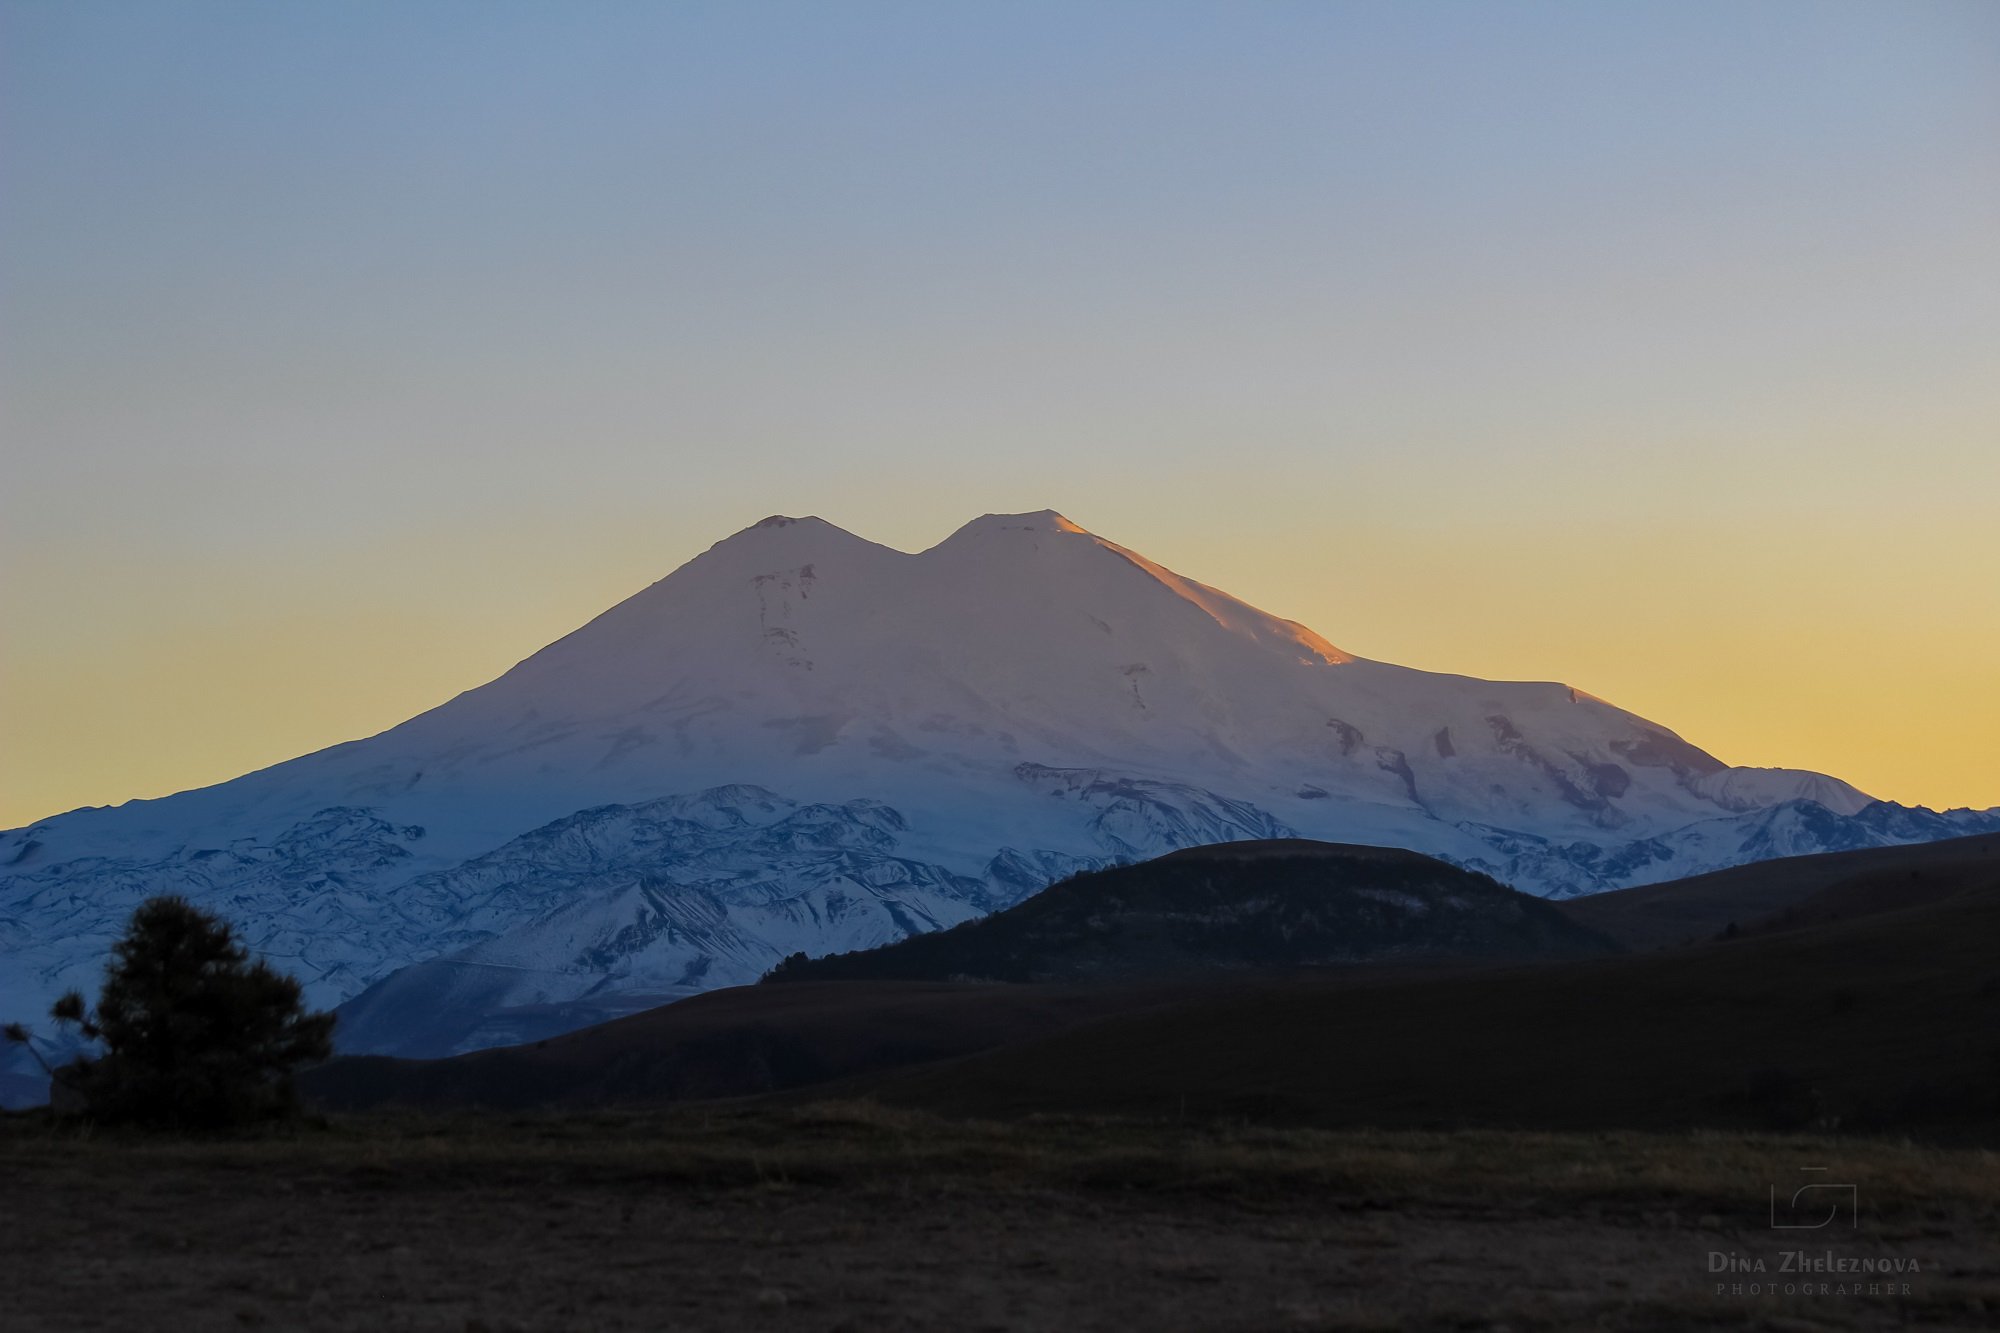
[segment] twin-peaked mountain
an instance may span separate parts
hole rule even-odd
[[[1297,836],[1416,849],[1542,895],[1571,896],[1781,855],[1945,837],[2000,828],[2000,812],[1935,812],[1885,804],[1818,773],[1729,767],[1670,731],[1562,684],[1490,682],[1375,663],[1046,513],[980,518],[918,555],[881,547],[817,519],[772,518],[746,529],[487,684],[390,730],[195,792],[58,816],[0,837],[0,1017],[33,1014],[64,987],[92,984],[109,942],[140,897],[175,890],[224,913],[321,1003],[348,1001],[343,1041],[351,1048],[429,1050],[470,1047],[559,1029],[703,989],[753,980],[784,956],[860,949],[993,911],[1071,873],[1202,843]]]

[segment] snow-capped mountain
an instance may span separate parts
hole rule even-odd
[[[353,1049],[444,1049],[506,1040],[757,975],[785,954],[862,948],[995,909],[1073,871],[1205,842],[1293,835],[1411,847],[1553,896],[1651,882],[1765,857],[2000,829],[2000,812],[1905,810],[1818,773],[1728,767],[1669,730],[1562,684],[1491,682],[1376,663],[1045,512],[979,518],[922,554],[895,552],[816,519],[770,518],[732,537],[499,677],[393,729],[195,792],[60,815],[0,838],[0,1017],[34,1016],[64,987],[90,985],[126,915],[147,894],[179,891],[235,920],[253,945],[300,975],[316,1003],[349,1002],[342,1040]]]

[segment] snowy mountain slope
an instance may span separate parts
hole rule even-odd
[[[245,938],[258,952],[305,980],[316,999],[337,998],[355,991],[380,970],[383,958],[409,957],[428,946],[382,889],[408,874],[424,832],[419,827],[391,825],[371,811],[332,806],[268,838],[238,837],[212,845],[190,842],[161,857],[95,855],[43,867],[33,829],[6,835],[0,855],[8,870],[0,895],[0,938],[7,948],[0,962],[0,1003],[7,1013],[35,1017],[47,1008],[43,998],[73,987],[94,992],[110,948],[132,911],[149,895],[180,893],[241,923]]]
[[[1099,856],[1001,849],[978,877],[897,855],[906,824],[893,808],[867,801],[798,807],[754,786],[730,788],[634,807],[603,807],[561,820],[407,891],[439,913],[440,942],[470,934],[477,942],[391,974],[343,1009],[344,1039],[359,1048],[423,1057],[530,1039],[715,987],[752,983],[791,952],[848,952],[941,928],[995,910],[1070,874],[1182,846],[1289,835],[1289,830],[1256,808],[1172,784],[1113,779],[1087,771],[1024,767],[1023,782],[1080,803]],[[481,926],[496,919],[516,923],[487,939]]]
[[[398,1053],[427,1054],[491,1043],[474,1035],[541,1036],[532,1019],[486,1017],[492,1013],[579,1006],[611,992],[621,997],[606,1013],[754,980],[793,949],[861,948],[961,922],[1004,903],[986,881],[897,855],[903,820],[893,809],[872,801],[800,806],[756,787],[736,786],[634,806],[603,806],[559,820],[463,865],[405,885],[400,895],[420,903],[443,955],[393,973],[359,997],[344,1015],[347,1042]]]
[[[1544,894],[1589,892],[1792,851],[1921,839],[2000,826],[2000,812],[1900,812],[1822,774],[1728,767],[1669,730],[1561,684],[1478,681],[1371,661],[1047,513],[982,517],[918,555],[890,550],[815,519],[765,519],[487,683],[384,733],[173,798],[73,812],[0,837],[0,1014],[36,1013],[61,986],[88,983],[129,908],[147,892],[178,890],[231,915],[253,943],[300,973],[319,1003],[348,999],[404,968],[443,959],[476,995],[463,1013],[669,994],[741,978],[782,952],[847,948],[984,911],[1074,869],[1232,837],[1302,836],[1414,847]],[[361,1031],[389,1032],[397,1021],[378,993]]]

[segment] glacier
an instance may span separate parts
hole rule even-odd
[[[1070,873],[1203,843],[1290,835],[1412,848],[1551,897],[1596,892],[1776,857],[2000,830],[2000,810],[1935,811],[1879,801],[1826,774],[1726,765],[1672,731],[1559,682],[1492,682],[1374,662],[1046,512],[981,517],[920,554],[882,547],[816,518],[774,517],[745,529],[496,678],[390,730],[196,791],[59,815],[0,835],[0,1017],[33,1019],[65,988],[93,990],[110,944],[144,896],[178,892],[234,921],[248,945],[301,978],[313,1003],[342,1006],[343,1049],[429,1055],[539,1037],[759,975],[786,954],[860,949],[999,909]]]

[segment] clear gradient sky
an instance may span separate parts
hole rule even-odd
[[[772,512],[811,513],[905,550],[925,547],[977,513],[1047,508],[1375,658],[1494,677],[1561,679],[1666,724],[1730,762],[1819,768],[1906,803],[2000,805],[2000,5],[1919,0],[1609,4],[766,3],[0,1],[0,824],[203,784],[388,726],[487,678],[730,533]]]

